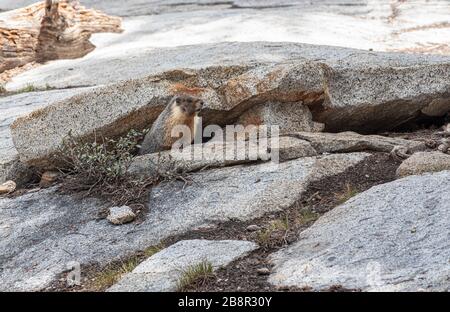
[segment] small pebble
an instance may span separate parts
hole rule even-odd
[[[123,224],[128,223],[134,220],[136,216],[133,212],[130,207],[126,206],[121,206],[123,207],[113,207],[109,209],[109,214],[107,217],[108,221],[116,225],[120,225]]]
[[[247,231],[252,232],[260,230],[261,228],[260,226],[253,224],[254,225],[249,225],[246,229]]]
[[[267,268],[264,267],[262,268],[257,269],[258,276],[259,275],[268,275],[270,274],[270,270]]]
[[[444,153],[446,153],[448,149],[448,145],[446,144],[442,144],[438,146],[438,150]]]
[[[14,192],[16,189],[16,183],[13,181],[8,181],[0,185],[0,194],[8,194]]]
[[[45,188],[49,187],[60,178],[61,175],[60,172],[56,171],[47,171],[42,174],[41,179],[39,185],[40,187]]]

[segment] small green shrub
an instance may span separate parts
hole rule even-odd
[[[60,152],[71,173],[76,174],[82,174],[89,179],[100,180],[106,180],[111,181],[119,178],[125,175],[129,165],[138,146],[138,139],[142,137],[142,133],[132,130],[127,135],[116,140],[110,139],[104,139],[99,143],[96,138],[93,143],[83,143],[76,139],[70,134],[68,138],[63,143],[63,147]]]
[[[118,139],[107,139],[103,138],[99,141],[96,137],[93,142],[84,142],[75,138],[71,134],[64,140],[62,148],[55,155],[55,162],[62,164],[59,170],[66,174],[64,186],[65,189],[73,192],[82,191],[109,199],[115,205],[128,205],[134,203],[142,203],[142,198],[147,192],[153,183],[153,179],[143,179],[130,176],[127,171],[130,164],[139,147],[138,142],[145,136],[145,131],[139,131],[131,130],[128,134]]]

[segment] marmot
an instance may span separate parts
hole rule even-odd
[[[174,127],[178,125],[184,125],[188,126],[191,132],[191,142],[194,140],[197,130],[199,118],[198,114],[199,114],[203,106],[203,102],[201,99],[185,95],[183,96],[177,96],[173,97],[166,107],[153,124],[150,130],[146,135],[141,145],[141,148],[139,152],[140,155],[152,153],[170,149],[172,148],[173,143],[177,141],[180,137],[172,137],[171,132]]]

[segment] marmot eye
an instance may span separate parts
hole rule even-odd
[[[180,104],[181,103],[181,99],[180,98],[176,98],[176,100],[175,100],[177,104]]]

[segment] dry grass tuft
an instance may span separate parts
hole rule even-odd
[[[359,192],[358,190],[348,183],[347,183],[342,193],[336,193],[335,196],[338,202],[338,204],[342,204],[349,200],[351,198],[357,195]]]
[[[123,275],[130,272],[139,265],[140,261],[137,257],[133,257],[123,262],[111,264],[101,271],[97,276],[93,278],[90,284],[90,288],[95,291],[102,291],[108,288],[118,282]]]
[[[213,267],[211,263],[205,260],[198,264],[190,266],[183,271],[181,276],[177,284],[177,291],[181,292],[190,289],[195,289],[195,287],[203,286],[207,282],[213,278],[214,278]]]
[[[132,271],[143,261],[147,259],[166,247],[162,244],[151,246],[139,252],[124,260],[119,261],[112,263],[108,265],[96,274],[85,287],[90,290],[95,291],[103,291],[118,282],[123,275]]]

